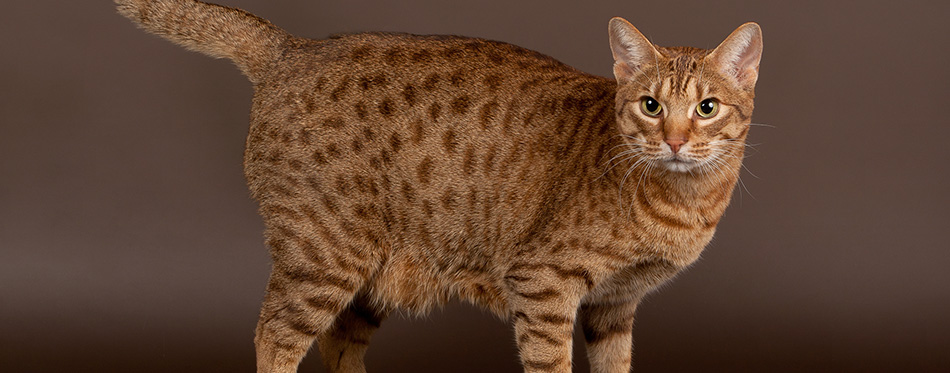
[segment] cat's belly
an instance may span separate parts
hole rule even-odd
[[[438,257],[429,257],[416,250],[403,250],[392,253],[381,270],[372,280],[372,285],[367,287],[371,299],[388,308],[399,308],[419,315],[427,313],[434,307],[443,305],[453,299],[459,299],[484,307],[498,315],[505,315],[509,312],[498,277],[486,267],[454,258]]]

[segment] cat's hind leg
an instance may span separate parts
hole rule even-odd
[[[350,246],[342,246],[341,241],[330,240],[273,224],[266,234],[273,253],[274,263],[256,332],[255,341],[257,352],[257,369],[259,373],[296,372],[298,365],[317,337],[329,331],[338,317],[348,308],[375,268],[369,254]]]
[[[365,373],[364,357],[369,345],[372,334],[378,329],[388,312],[374,307],[363,296],[358,296],[351,305],[344,310],[337,318],[330,330],[320,335],[317,341],[324,365],[329,372],[340,373]]]

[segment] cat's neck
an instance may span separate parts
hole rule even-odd
[[[697,228],[715,227],[728,204],[738,179],[744,149],[730,149],[714,164],[694,169],[689,172],[678,172],[669,170],[658,162],[641,161],[638,156],[605,166],[611,168],[604,175],[604,181],[601,186],[606,194],[604,200],[612,200],[618,215],[631,219],[634,214],[660,216],[685,225],[695,224]],[[616,136],[612,147],[618,146],[621,139]]]

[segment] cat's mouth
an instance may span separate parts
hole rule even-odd
[[[663,160],[664,165],[671,171],[678,172],[688,172],[699,164],[699,162],[692,160],[686,159],[678,155],[674,155]]]

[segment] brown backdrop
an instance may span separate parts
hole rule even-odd
[[[757,21],[763,27],[765,44],[754,121],[775,127],[754,127],[749,141],[758,144],[746,162],[748,170],[714,241],[694,267],[643,304],[635,329],[637,372],[707,371],[950,371],[950,246],[947,242],[950,175],[950,135],[947,2],[842,2],[572,1],[384,1],[219,0],[259,14],[297,34],[323,38],[330,33],[375,30],[468,35],[508,41],[546,53],[589,72],[608,76],[612,64],[605,34],[609,17],[625,16],[657,44],[712,47],[744,21]],[[206,58],[139,31],[114,12],[110,1],[35,1],[7,1],[0,11],[0,305],[0,371],[253,371],[253,331],[269,265],[260,222],[243,183],[241,163],[252,86],[228,62]],[[518,372],[514,340],[505,324],[469,305],[453,305],[424,319],[394,318],[385,323],[367,357],[371,371]],[[577,371],[587,371],[582,346],[575,352]],[[305,361],[306,370],[321,371],[313,355]]]

